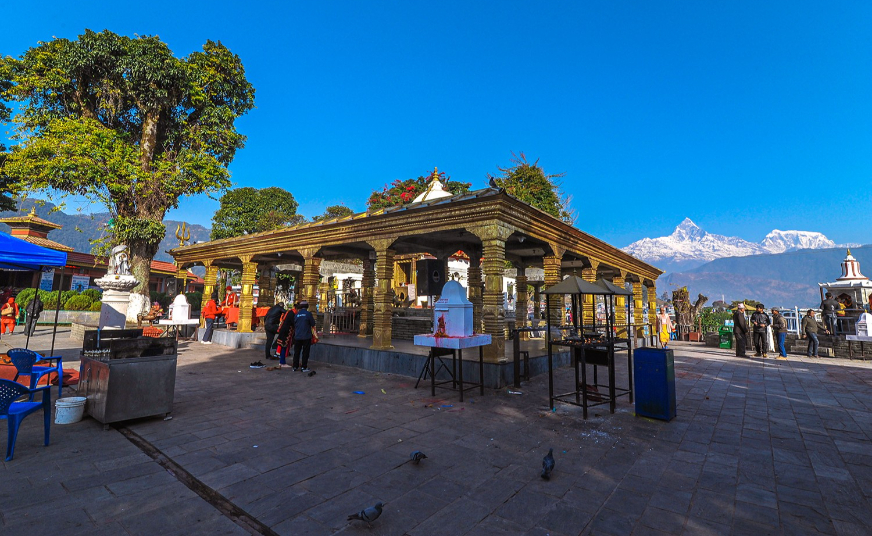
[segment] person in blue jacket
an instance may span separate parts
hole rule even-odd
[[[316,325],[314,317],[308,310],[309,305],[306,300],[302,300],[299,304],[297,312],[294,319],[294,341],[293,370],[296,371],[300,369],[301,364],[300,359],[302,353],[302,372],[309,372],[308,363],[312,340],[315,333]]]

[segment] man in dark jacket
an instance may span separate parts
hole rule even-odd
[[[739,303],[736,310],[733,314],[734,333],[736,344],[736,356],[741,357],[747,357],[746,352],[748,329],[748,325],[745,316],[745,307],[744,303]]]
[[[819,357],[818,352],[819,343],[817,335],[819,330],[824,329],[826,333],[829,333],[820,322],[816,320],[814,311],[808,308],[806,316],[803,317],[801,325],[802,338],[808,337],[807,357]]]
[[[299,309],[299,303],[295,303],[292,307],[285,312],[281,320],[277,338],[281,346],[281,350],[279,354],[280,365],[285,365],[289,346],[293,346],[294,323],[296,314]]]
[[[828,292],[825,295],[825,299],[821,302],[820,307],[822,314],[823,320],[826,325],[826,330],[834,335],[837,318],[837,313],[840,309],[840,305],[833,297],[832,293]]]
[[[26,316],[26,323],[25,332],[28,338],[29,337],[33,336],[40,315],[44,308],[43,304],[37,292],[25,308]]]
[[[308,362],[312,338],[315,333],[316,322],[313,316],[308,310],[309,303],[303,299],[299,304],[297,312],[294,319],[294,340],[293,371],[299,370],[301,365],[300,360],[302,353],[302,372],[309,372]]]
[[[776,341],[779,354],[778,359],[786,359],[787,355],[785,347],[785,342],[787,331],[787,321],[777,308],[772,308],[772,327]]]
[[[265,355],[266,359],[279,359],[273,353],[272,348],[274,340],[278,331],[279,332],[281,316],[285,311],[283,303],[279,302],[270,308],[264,318],[264,327],[266,334]]]
[[[754,344],[756,352],[755,356],[764,358],[768,357],[767,352],[766,329],[771,323],[769,316],[765,313],[763,304],[758,304],[755,311],[751,316],[750,320],[753,327],[754,339]]]

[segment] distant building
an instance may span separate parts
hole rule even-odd
[[[96,256],[89,253],[76,252],[73,248],[64,245],[47,238],[50,231],[62,228],[62,226],[38,217],[33,209],[28,215],[5,218],[0,218],[0,222],[8,224],[12,236],[45,248],[67,252],[67,261],[66,272],[61,280],[61,270],[56,269],[51,272],[53,276],[44,277],[42,272],[26,271],[0,271],[0,286],[17,288],[40,287],[46,289],[51,279],[51,290],[62,290],[96,288],[94,280],[106,274],[108,267],[108,260],[104,257]],[[176,268],[173,263],[152,260],[149,291],[166,292],[171,291],[175,284]],[[186,292],[203,291],[203,279],[188,271],[189,275]]]

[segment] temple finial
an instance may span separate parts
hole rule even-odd
[[[847,249],[847,255],[850,256],[851,256],[851,251],[849,247]]]
[[[432,176],[432,180],[438,180],[438,167],[434,166],[434,170]]]
[[[30,211],[28,215],[31,216],[36,216],[35,208],[35,204],[34,206],[32,206]]]

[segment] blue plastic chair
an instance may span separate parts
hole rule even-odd
[[[12,381],[17,381],[21,375],[28,375],[30,378],[30,388],[33,389],[37,386],[40,378],[55,371],[58,375],[58,397],[60,398],[62,394],[63,379],[62,356],[45,357],[29,349],[16,348],[8,351],[7,354],[17,370],[17,374]],[[35,363],[40,361],[56,361],[56,365],[52,366],[36,366]]]
[[[6,462],[13,460],[15,443],[21,421],[28,415],[37,411],[42,407],[44,414],[44,445],[49,446],[51,412],[51,386],[45,386],[34,389],[30,389],[14,381],[0,379],[0,419],[7,419],[8,435]],[[32,401],[34,393],[42,391],[42,402],[14,402],[24,395],[29,395]]]

